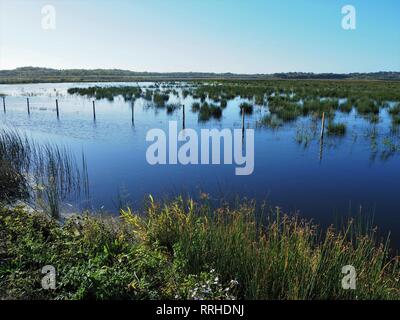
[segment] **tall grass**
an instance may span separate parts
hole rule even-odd
[[[331,135],[342,136],[346,134],[347,128],[345,123],[335,123],[331,121],[330,120],[327,127],[327,131],[329,135]]]
[[[0,161],[2,164],[2,168],[12,168],[12,176],[7,184],[2,187],[7,191],[16,187],[12,185],[12,181],[18,181],[20,188],[24,188],[26,197],[33,201],[34,204],[42,204],[46,206],[51,216],[58,217],[60,212],[60,202],[69,195],[76,192],[80,193],[81,177],[81,173],[72,154],[69,149],[48,143],[46,144],[38,144],[33,140],[15,130],[0,130]],[[2,200],[14,200],[19,197],[5,198]],[[0,173],[0,178],[5,176],[3,169]],[[86,174],[83,180],[88,179]]]
[[[205,203],[198,203],[180,198],[162,203],[155,202],[151,199],[146,208],[136,213],[128,209],[121,212],[121,220],[89,215],[71,217],[61,224],[38,213],[29,214],[19,208],[0,207],[0,241],[3,245],[0,253],[4,263],[0,268],[0,298],[33,299],[226,299],[232,298],[243,299],[400,299],[400,276],[399,259],[391,255],[388,242],[377,241],[376,231],[372,226],[351,220],[341,228],[331,227],[324,231],[311,222],[283,214],[280,210],[262,211],[256,210],[254,203],[242,202],[233,208],[223,206],[213,209]],[[55,266],[57,273],[57,290],[43,290],[40,284],[42,276],[37,268],[50,263]],[[346,290],[341,287],[342,266],[351,265],[356,269],[356,290]]]
[[[136,234],[149,243],[157,243],[168,250],[171,254],[185,261],[185,273],[196,274],[213,267],[223,280],[236,279],[239,283],[239,297],[247,299],[398,299],[400,295],[400,275],[399,260],[390,256],[388,242],[380,242],[376,240],[376,230],[366,224],[357,223],[352,219],[341,228],[331,227],[324,231],[314,224],[294,216],[285,215],[278,209],[264,215],[263,222],[258,218],[254,204],[243,203],[234,209],[223,207],[213,210],[206,205],[199,205],[190,200],[186,201],[180,199],[163,205],[150,201],[146,218],[139,218],[128,211],[122,211],[123,217],[134,226]],[[341,285],[342,266],[353,265],[357,273],[356,290],[344,290]]]

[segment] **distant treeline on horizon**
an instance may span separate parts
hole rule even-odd
[[[331,73],[314,73],[296,72],[265,74],[245,74],[223,73],[183,72],[171,72],[167,73],[149,72],[138,72],[126,70],[114,69],[68,69],[62,70],[48,68],[30,67],[23,67],[10,70],[0,70],[0,84],[21,83],[60,82],[80,82],[103,81],[117,82],[126,81],[143,81],[147,80],[152,81],[185,80],[257,80],[286,79],[293,80],[297,79],[302,80],[377,80],[400,81],[400,72],[390,72],[356,73],[341,74]]]

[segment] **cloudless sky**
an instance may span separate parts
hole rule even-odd
[[[0,69],[10,69],[23,66],[35,66],[66,69],[71,68],[117,68],[138,71],[157,71],[162,72],[185,71],[256,73],[288,72],[292,71],[345,73],[352,72],[400,71],[400,0],[172,0],[0,0]],[[342,15],[341,8],[348,3],[356,8],[356,30],[344,30],[341,25]],[[56,10],[56,29],[44,30],[41,26],[43,5],[53,5]]]

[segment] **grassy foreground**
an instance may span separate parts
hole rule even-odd
[[[22,208],[10,209],[3,207],[0,211],[0,299],[237,299],[400,299],[400,270],[397,258],[390,257],[386,245],[375,242],[375,231],[367,227],[362,228],[352,220],[340,231],[333,228],[323,231],[309,222],[281,214],[278,209],[266,216],[262,225],[257,222],[254,205],[246,203],[232,209],[223,206],[213,210],[206,204],[199,204],[189,200],[177,199],[164,204],[157,204],[151,197],[147,208],[138,214],[133,214],[130,210],[122,211],[120,218],[96,217],[86,215],[71,217],[63,223],[39,213],[27,213]],[[42,268],[46,265],[54,265],[56,273],[56,290],[45,290],[41,288]],[[345,265],[353,265],[357,271],[356,290],[343,290],[341,283],[344,276],[341,271]]]

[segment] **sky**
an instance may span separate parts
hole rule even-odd
[[[138,71],[171,72],[227,72],[252,74],[257,73],[292,72],[333,72],[337,73],[391,71],[400,71],[400,0],[171,0],[0,0],[0,69],[11,69],[24,66],[46,67],[60,69],[83,68],[114,68]],[[356,10],[356,29],[348,30],[342,29],[342,8],[346,5],[352,5]],[[41,12],[44,5],[51,5],[55,8],[54,28],[43,28],[43,19],[48,22],[49,15]]]

